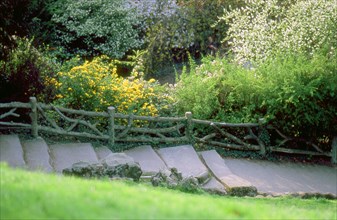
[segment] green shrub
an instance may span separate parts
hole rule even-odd
[[[309,139],[326,135],[331,137],[337,133],[337,113],[336,109],[337,103],[337,77],[336,73],[337,69],[337,56],[336,52],[328,56],[317,53],[311,58],[300,54],[281,55],[268,61],[258,69],[258,73],[264,80],[264,86],[260,94],[259,110],[272,122],[286,132],[294,136],[308,137]]]
[[[36,96],[38,100],[47,102],[53,99],[54,95],[54,86],[49,82],[56,72],[58,67],[51,58],[46,55],[45,50],[35,48],[32,44],[33,41],[25,38],[21,39],[17,39],[17,44],[16,48],[12,49],[9,54],[7,60],[0,60],[0,100],[4,102],[17,101],[28,101],[30,96]]]
[[[226,59],[205,57],[202,61],[202,65],[196,67],[192,66],[189,74],[184,73],[177,84],[175,96],[177,100],[177,109],[180,115],[186,111],[192,111],[195,117],[203,119],[221,120],[227,122],[256,122],[259,118],[264,117],[268,123],[272,124],[290,136],[300,137],[315,141],[319,138],[326,137],[330,140],[337,131],[337,113],[336,109],[337,103],[337,57],[336,52],[326,55],[317,52],[311,57],[300,54],[281,54],[267,61],[255,69],[249,70],[231,63]]]
[[[246,86],[250,83],[255,80],[257,85],[259,83],[254,77],[253,73],[241,67],[231,63],[226,59],[208,57],[202,58],[202,64],[196,67],[194,63],[190,59],[190,69],[189,73],[183,72],[176,86],[175,97],[177,100],[177,109],[180,114],[187,111],[192,111],[194,117],[201,119],[207,119],[222,120],[230,122],[246,122],[254,120],[248,107],[253,99],[253,94],[254,88],[251,86]]]
[[[193,117],[203,119],[215,118],[217,114],[217,110],[220,108],[220,104],[217,97],[218,97],[217,85],[219,80],[215,77],[207,77],[207,73],[199,71],[194,62],[190,57],[190,70],[187,74],[186,67],[184,67],[176,85],[174,93],[175,99],[177,100],[176,107],[178,114],[182,114],[189,111],[193,112]],[[208,64],[207,60],[203,59],[204,63]]]

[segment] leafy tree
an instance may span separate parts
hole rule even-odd
[[[171,61],[171,53],[170,51],[172,42],[176,38],[180,39],[179,34],[175,38],[176,28],[172,26],[173,21],[178,19],[178,12],[179,6],[177,5],[175,0],[158,0],[154,1],[140,1],[134,3],[137,9],[138,16],[142,19],[142,29],[145,36],[145,53],[143,54],[144,60],[145,72],[149,74],[153,73],[164,65]]]
[[[41,37],[42,33],[48,32],[49,27],[45,25],[51,16],[48,15],[47,5],[51,2],[56,0],[4,0],[0,2],[0,58],[5,60],[9,53],[16,45],[15,36],[23,37],[37,35]]]
[[[187,42],[193,45],[195,51],[189,51],[192,52],[198,52],[202,54],[214,54],[220,50],[226,50],[221,43],[222,38],[227,33],[228,25],[223,23],[219,23],[215,24],[218,19],[218,17],[222,15],[224,9],[231,10],[244,5],[244,1],[240,0],[181,0],[179,4],[182,8],[183,13],[186,14],[187,27],[187,31],[193,35],[192,42]]]
[[[222,13],[224,8],[229,8],[230,5],[235,8],[243,4],[243,1],[226,0],[182,0],[178,1],[168,0],[159,0],[155,1],[145,1],[137,6],[145,19],[146,23],[146,45],[147,52],[145,56],[145,64],[147,67],[147,73],[159,69],[168,64],[168,61],[175,62],[187,61],[188,57],[187,53],[190,53],[193,57],[198,58],[206,54],[214,54],[225,48],[221,48],[221,40],[227,30],[227,24],[221,23],[214,25]]]
[[[64,52],[68,52],[70,57],[76,54],[90,57],[101,54],[105,54],[111,57],[120,58],[124,56],[126,52],[131,49],[140,47],[142,44],[137,28],[139,24],[135,10],[129,3],[122,0],[107,1],[103,0],[80,0],[76,1],[68,0],[64,0],[55,2],[52,7],[53,15],[52,20],[56,26],[56,41],[59,46],[63,48]]]

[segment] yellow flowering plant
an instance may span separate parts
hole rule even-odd
[[[95,57],[92,61],[85,61],[82,65],[76,66],[67,71],[58,73],[55,82],[58,91],[56,103],[63,106],[76,109],[80,109],[92,111],[106,111],[109,106],[114,106],[119,113],[132,114],[147,116],[155,116],[159,115],[161,111],[167,110],[172,102],[172,98],[166,93],[166,89],[162,86],[154,79],[146,80],[141,76],[144,74],[133,71],[130,77],[124,78],[117,74],[117,70],[116,61],[110,59],[106,56]]]

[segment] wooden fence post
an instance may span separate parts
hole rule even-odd
[[[114,146],[115,140],[115,130],[114,126],[115,127],[114,123],[115,113],[115,108],[113,107],[108,107],[109,121],[109,132],[108,130],[109,134],[109,146],[112,147]]]
[[[35,138],[39,137],[38,136],[38,123],[37,121],[38,117],[37,112],[38,114],[37,109],[37,101],[35,97],[30,97],[31,111],[30,115],[31,119],[31,123],[32,129],[31,127],[32,136]]]
[[[186,135],[191,143],[193,143],[194,142],[193,137],[193,130],[192,117],[192,113],[190,112],[186,112],[185,115],[186,121],[187,119],[186,131]]]
[[[337,136],[335,136],[332,141],[332,150],[331,157],[331,161],[333,164],[337,164]]]
[[[266,154],[266,147],[264,143],[260,138],[259,136],[258,138],[258,143],[260,147],[260,152],[259,150],[260,155],[265,156]],[[265,123],[265,119],[264,118],[260,118],[258,122],[259,126],[259,132],[261,132],[264,128]]]

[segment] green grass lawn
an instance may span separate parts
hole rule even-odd
[[[235,219],[239,218],[246,219],[336,219],[337,201],[318,199],[303,200],[294,198],[271,198],[267,199],[249,198],[241,198],[222,196],[214,196],[203,194],[190,194],[162,188],[155,188],[144,184],[137,184],[118,181],[112,181],[86,180],[77,178],[43,174],[11,169],[2,163],[1,167],[1,206],[0,215],[1,219],[36,219],[40,218],[75,219],[166,219],[170,218],[181,219]]]

